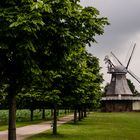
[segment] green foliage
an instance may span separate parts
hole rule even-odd
[[[79,4],[69,0],[63,1],[55,1],[57,0],[49,1],[42,0],[36,1],[23,0],[21,1],[2,1],[0,12],[1,10],[0,19],[1,19],[0,26],[1,24],[0,35],[1,39],[0,44],[0,50],[2,54],[2,60],[1,69],[2,67],[1,75],[4,79],[6,84],[9,84],[10,80],[14,80],[14,84],[19,83],[21,90],[23,86],[32,81],[34,76],[42,74],[42,67],[43,69],[43,74],[46,75],[47,69],[51,69],[47,73],[56,73],[57,78],[52,76],[52,78],[48,81],[56,81],[52,79],[62,79],[61,74],[59,74],[60,69],[60,65],[65,65],[64,61],[71,59],[71,62],[76,61],[74,54],[77,55],[79,52],[79,57],[83,46],[84,47],[91,42],[95,42],[94,36],[97,34],[102,34],[104,25],[108,24],[107,19],[98,17],[99,11],[93,7],[89,7],[83,8]],[[92,74],[83,69],[83,74],[86,78]],[[85,68],[87,63],[83,61],[81,65],[85,64]],[[73,74],[78,72],[75,68],[75,73],[73,69]],[[78,80],[82,79],[79,75]],[[41,63],[45,61],[47,64]],[[76,66],[78,62],[74,62]],[[56,60],[58,64],[56,66]],[[53,91],[58,89],[52,89]],[[72,65],[68,67],[73,67]],[[11,70],[10,68],[14,68]],[[7,68],[7,70],[4,69]]]
[[[0,7],[0,61],[1,59],[0,67],[0,85],[8,85],[4,92],[11,96],[10,101],[15,99],[14,97],[19,94],[17,97],[18,102],[22,103],[24,101],[21,108],[27,105],[31,109],[48,104],[52,107],[54,105],[68,105],[65,107],[72,107],[79,106],[77,107],[89,106],[93,104],[97,105],[100,98],[100,84],[102,81],[102,77],[99,71],[100,71],[98,59],[87,53],[85,47],[92,42],[96,42],[95,36],[103,34],[105,25],[108,25],[107,18],[100,17],[99,12],[95,7],[83,7],[78,3],[81,1],[67,0],[1,0]]]
[[[2,61],[1,65],[0,66],[1,70],[0,73],[0,77],[2,78],[1,82],[10,86],[16,90],[13,92],[17,93],[25,86],[30,85],[29,82],[32,81],[34,76],[39,74],[41,72],[40,71],[36,63],[33,59],[31,54],[36,52],[36,49],[33,44],[32,39],[36,37],[35,32],[40,29],[40,27],[44,25],[41,13],[35,9],[30,8],[34,2],[32,1],[3,1],[3,4],[1,4],[0,11],[0,39],[0,51],[1,55],[0,57]]]
[[[140,93],[136,90],[134,85],[130,79],[127,79],[127,82],[130,89],[133,94],[133,95],[138,96]]]

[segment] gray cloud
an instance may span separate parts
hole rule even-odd
[[[92,44],[92,47],[88,48],[89,52],[93,53],[95,55],[100,58],[101,63],[100,61],[102,67],[103,67],[102,71],[104,74],[104,78],[108,83],[110,76],[107,75],[106,67],[103,61],[104,57],[112,51],[120,58],[120,60],[124,62],[126,58],[129,48],[133,46],[135,42],[137,45],[133,58],[130,64],[130,68],[134,73],[140,77],[140,60],[139,62],[140,54],[140,5],[140,1],[138,0],[81,0],[81,4],[84,6],[93,6],[97,8],[100,12],[101,16],[107,16],[111,25],[106,27],[104,35],[102,36],[97,37],[98,44]],[[139,84],[134,80],[130,77],[133,82],[134,82],[136,87],[140,90],[140,84]]]

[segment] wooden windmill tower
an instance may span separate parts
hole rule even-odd
[[[108,73],[111,74],[111,81],[108,87],[106,92],[106,96],[102,98],[103,105],[104,107],[104,111],[110,111],[108,112],[117,111],[130,111],[135,110],[136,107],[133,106],[134,102],[138,101],[137,104],[139,104],[137,108],[140,110],[140,97],[133,97],[133,95],[129,87],[127,82],[126,75],[128,73],[140,83],[140,81],[133,73],[128,70],[128,67],[130,63],[132,56],[134,52],[136,44],[134,46],[127,64],[126,67],[122,64],[116,56],[111,52],[112,56],[119,62],[119,65],[117,65],[107,56],[105,57],[105,61],[108,65]]]

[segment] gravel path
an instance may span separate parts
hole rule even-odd
[[[31,125],[30,125],[22,127],[16,129],[17,139],[18,140],[22,140],[32,135],[40,133],[49,129],[51,129],[51,121],[47,121],[42,123]],[[69,115],[64,117],[63,117],[58,120],[58,126],[69,121],[73,119],[73,115]],[[5,131],[0,131],[0,140],[8,140],[8,132],[7,130]]]

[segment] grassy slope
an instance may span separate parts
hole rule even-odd
[[[59,135],[55,136],[51,135],[51,131],[48,131],[32,137],[28,138],[28,140],[73,140],[140,140],[140,113],[92,113],[89,117],[84,120],[80,122],[76,125],[72,124],[69,123],[59,127]]]

